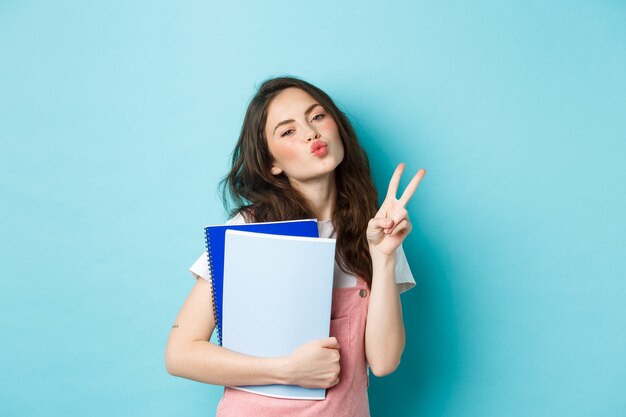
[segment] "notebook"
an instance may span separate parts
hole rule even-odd
[[[218,343],[222,346],[222,295],[223,273],[224,245],[225,231],[230,229],[273,234],[315,237],[319,237],[316,219],[270,222],[221,225],[210,225],[205,227],[205,241],[213,291],[213,303],[214,315],[216,323]]]
[[[288,355],[301,345],[312,340],[329,337],[333,284],[333,276],[336,239],[275,235],[233,230],[226,230],[225,235],[225,246],[223,292],[222,346],[234,351],[259,357],[275,357]],[[306,388],[296,385],[270,385],[236,386],[232,388],[278,398],[321,400],[325,398],[326,388]]]

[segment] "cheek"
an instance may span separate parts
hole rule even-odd
[[[330,141],[335,141],[337,145],[341,147],[342,153],[343,156],[343,144],[340,135],[338,127],[336,123],[332,118],[328,118],[321,123],[319,128]]]
[[[320,129],[327,131],[333,132],[337,132],[338,130],[336,123],[331,117],[326,117],[328,118],[324,118],[324,119],[320,125]]]
[[[298,151],[297,146],[294,146],[295,144],[286,141],[275,145],[270,148],[270,151],[276,161],[281,162],[287,161],[293,159],[297,156]]]

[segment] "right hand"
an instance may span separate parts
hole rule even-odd
[[[289,384],[301,386],[307,388],[329,388],[335,385],[339,382],[340,367],[340,358],[339,345],[335,337],[328,337],[330,338],[318,339],[301,345],[286,357],[286,368]]]

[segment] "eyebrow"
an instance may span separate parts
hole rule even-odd
[[[273,132],[273,134],[275,133],[276,129],[282,125],[292,122],[294,122],[294,119],[290,119],[279,122],[278,124],[277,124]],[[317,105],[322,106],[318,103],[315,103],[310,106],[309,106],[305,112],[305,115],[308,115]]]

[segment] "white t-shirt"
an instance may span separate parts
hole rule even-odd
[[[396,251],[395,278],[396,282],[401,293],[413,288],[416,284],[412,274],[401,244]],[[195,278],[202,278],[210,282],[210,271],[208,265],[207,253],[205,250],[191,266],[189,270]],[[335,259],[334,276],[334,287],[352,287],[356,286],[356,275],[345,273],[339,266]],[[324,221],[318,221],[318,226],[319,236],[323,238],[335,238],[334,233],[335,233],[331,219]],[[241,224],[245,223],[245,219],[241,214],[237,214],[236,216],[226,222],[226,224]]]

